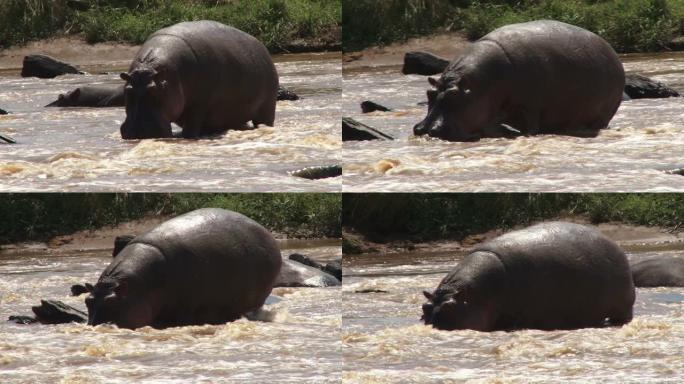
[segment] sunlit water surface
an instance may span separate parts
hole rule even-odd
[[[666,174],[663,170],[684,167],[684,98],[646,99],[624,102],[611,122],[608,130],[603,130],[597,138],[578,138],[550,135],[509,139],[486,139],[473,143],[453,143],[425,137],[413,137],[412,127],[426,116],[427,107],[416,104],[426,100],[425,92],[429,87],[426,77],[417,75],[403,76],[400,65],[344,70],[343,113],[393,136],[395,141],[344,142],[344,191],[350,191],[572,191],[684,191],[684,176]],[[622,56],[626,71],[638,73],[663,82],[684,94],[684,52],[673,53]],[[394,112],[376,112],[362,115],[359,104],[365,100],[371,100],[391,108]]]
[[[83,298],[69,297],[69,285],[86,282],[94,282],[111,259],[111,250],[75,252],[68,254],[41,249],[28,252],[0,253],[0,383],[210,383],[221,382],[244,383],[284,382],[297,383],[336,383],[341,380],[340,288],[277,288],[272,292],[284,299],[275,304],[265,306],[264,321],[250,321],[243,319],[223,325],[186,326],[159,330],[147,327],[133,331],[106,325],[94,327],[81,324],[41,325],[18,325],[6,321],[8,316],[18,314],[31,315],[31,305],[38,305],[41,299],[56,299],[85,311]],[[341,258],[340,246],[327,241],[301,243],[291,242],[283,244],[282,254],[297,252],[308,255],[319,261],[328,261]]]
[[[92,73],[111,71],[103,75],[67,75],[52,79],[20,78],[17,71],[0,71],[0,108],[11,111],[12,115],[0,116],[0,133],[14,137],[20,144],[8,145],[0,142],[0,189],[6,191],[264,191],[341,191],[341,178],[311,180],[290,176],[287,172],[306,167],[339,164],[341,145],[340,115],[341,67],[339,54],[282,55],[275,58],[281,84],[301,96],[301,101],[278,101],[275,126],[244,131],[230,131],[224,135],[201,140],[161,139],[124,141],[120,138],[119,128],[125,117],[124,108],[43,108],[58,96],[79,86],[120,84],[119,71],[104,64],[100,67],[84,68]]]
[[[445,274],[457,264],[464,254],[412,252],[407,254],[344,256],[343,327],[344,383],[357,383],[643,383],[684,383],[684,288],[638,288],[633,321],[622,327],[560,331],[523,330],[512,332],[440,331],[420,323],[421,306],[425,301],[422,290],[434,290]],[[646,251],[629,255],[634,258],[673,254],[684,257],[684,249],[668,251]],[[387,293],[356,293],[363,290],[381,290]]]

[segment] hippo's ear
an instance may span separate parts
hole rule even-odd
[[[58,99],[59,100],[64,100],[65,96],[64,94],[59,94]]]
[[[439,84],[439,80],[433,77],[428,77],[428,81],[430,85],[436,88],[438,88]]]
[[[121,79],[122,79],[127,82],[129,82],[131,81],[131,77],[127,72],[126,74],[125,72],[120,74]]]
[[[434,297],[434,295],[433,294],[429,292],[424,290],[423,293],[426,298],[431,301],[433,301]]]

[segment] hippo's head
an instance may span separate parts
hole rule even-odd
[[[86,282],[85,287],[90,294],[85,300],[88,311],[88,325],[97,325],[110,322],[119,324],[127,294],[128,286],[126,282],[105,281],[105,282],[100,281],[94,286]]]
[[[458,291],[444,290],[437,289],[434,293],[422,292],[429,301],[422,305],[423,315],[421,319],[427,325],[431,325],[437,329],[446,330],[464,329],[487,330],[490,325],[490,314],[488,310],[491,306],[485,305],[475,298],[469,297],[467,290]]]
[[[467,80],[462,78],[455,80],[428,78],[431,85],[436,89],[427,90],[428,106],[428,113],[424,120],[414,126],[414,135],[427,135],[451,141],[469,141],[478,140],[481,136],[481,132],[489,117],[484,105],[486,98],[478,98],[469,85]]]
[[[59,94],[58,99],[50,104],[46,105],[46,107],[62,107],[75,106],[77,101],[80,96],[81,90],[79,87],[74,90],[70,91],[65,94]]]
[[[115,324],[119,327],[133,329],[152,324],[153,320],[151,313],[154,304],[131,292],[130,283],[125,280],[116,281],[112,280],[100,280],[95,286],[88,284],[84,284],[90,294],[85,300],[88,311],[88,325],[97,325],[105,323],[111,323]]]
[[[121,126],[121,134],[123,139],[139,139],[172,137],[171,120],[167,115],[167,109],[165,104],[167,81],[154,69],[145,68],[133,70],[129,73],[122,73],[121,78],[126,81],[124,90],[126,113],[126,119]]]

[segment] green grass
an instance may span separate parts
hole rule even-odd
[[[554,19],[576,25],[592,31],[602,36],[619,52],[663,51],[673,38],[684,33],[684,1],[678,0],[552,0],[538,1],[530,0],[504,1],[436,0],[428,2],[420,0],[344,0],[343,31],[343,51],[357,50],[372,45],[380,45],[445,30],[463,31],[468,38],[474,40],[503,25],[541,19]],[[376,21],[372,12],[373,7],[387,16],[381,22]]]
[[[112,41],[140,44],[154,31],[179,22],[207,19],[214,20],[236,27],[258,38],[273,52],[280,52],[301,49],[303,39],[305,46],[333,47],[339,44],[341,17],[341,0],[225,0],[221,1],[177,0],[121,0],[115,1],[89,0],[90,8],[84,11],[70,9],[65,0],[5,0],[9,6],[0,7],[0,48],[59,33],[83,33],[89,43]]]
[[[594,223],[617,221],[640,225],[671,227],[680,227],[684,222],[684,194],[486,194],[365,194],[345,195],[343,202],[343,225],[358,231],[373,241],[383,241],[395,238],[402,238],[414,241],[425,241],[437,239],[461,239],[468,235],[485,232],[497,228],[509,228],[516,225],[526,225],[538,220],[574,215],[584,216]]]
[[[340,215],[342,198],[336,194],[258,194],[111,194],[68,194],[45,194],[3,194],[0,198],[0,216],[3,220],[0,224],[0,244],[32,240],[45,241],[56,235],[68,234],[82,229],[94,229],[107,225],[113,225],[147,216],[168,215],[174,216],[203,207],[215,207],[229,209],[245,214],[271,230],[286,234],[291,237],[302,237],[313,238],[341,236]]]

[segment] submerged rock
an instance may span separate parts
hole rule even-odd
[[[342,175],[342,167],[339,165],[330,165],[326,166],[318,166],[308,167],[293,171],[289,172],[290,175],[294,176],[308,179],[313,180],[327,178],[337,177]]]
[[[376,111],[387,112],[389,112],[393,110],[382,105],[376,103],[372,101],[363,101],[361,104],[362,113],[368,113]]]
[[[393,140],[394,138],[376,129],[366,125],[348,117],[343,117],[342,122],[342,141],[354,141],[377,140]]]
[[[33,306],[32,309],[38,321],[44,324],[57,324],[74,322],[83,323],[87,322],[87,314],[60,301],[52,300],[41,300],[41,306]]]
[[[3,141],[10,144],[15,144],[16,142],[16,140],[11,137],[6,135],[0,134],[0,141]]]
[[[680,96],[678,92],[662,83],[637,74],[627,74],[626,77],[625,92],[631,99],[652,98],[661,98],[676,97]]]
[[[293,101],[298,100],[301,98],[299,96],[292,91],[287,89],[283,86],[279,86],[278,88],[277,95],[277,100],[288,100]]]
[[[319,269],[288,259],[283,259],[283,263],[274,287],[318,287],[341,286],[341,281],[329,274]]]
[[[437,56],[427,52],[417,51],[406,53],[404,57],[404,65],[403,63],[402,73],[406,75],[410,74],[431,75],[442,73],[449,63],[449,60]]]

